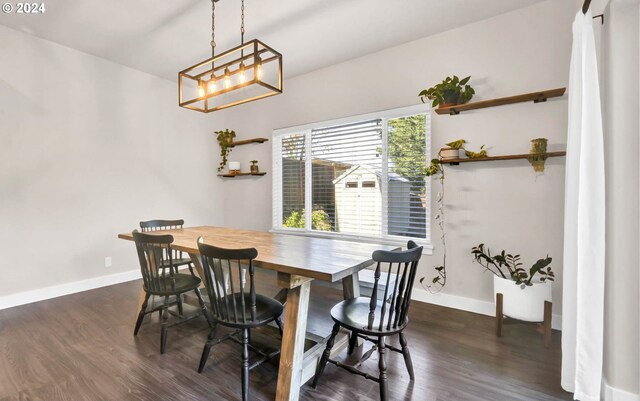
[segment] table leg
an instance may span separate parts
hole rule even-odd
[[[358,272],[355,273],[342,279],[343,289],[343,296],[345,300],[356,298],[360,296],[360,289]],[[350,346],[350,353],[354,347],[358,347],[365,343],[363,339],[359,337],[355,337],[355,342],[352,342]]]
[[[283,304],[286,304],[286,300],[288,292],[288,288],[283,288],[274,296],[274,300],[275,299]]]
[[[146,292],[144,290],[141,285],[139,292],[138,297],[137,307],[135,311],[134,324],[137,322],[138,317],[146,296]]]
[[[196,272],[199,277],[203,282],[204,283],[205,278],[204,271],[199,254],[189,253],[189,255],[195,268]]]
[[[360,295],[359,277],[357,272],[353,274],[342,279],[343,289],[343,295],[345,300],[359,297]]]
[[[310,291],[310,281],[305,281],[298,286],[293,288],[289,288],[287,296],[283,335],[276,392],[276,401],[297,401],[299,398],[299,393],[301,384],[304,350]]]

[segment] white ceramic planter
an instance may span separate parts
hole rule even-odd
[[[531,286],[527,286],[523,289],[512,280],[494,276],[494,301],[496,298],[495,294],[499,293],[503,293],[503,314],[511,318],[532,322],[540,322],[544,321],[544,305],[545,301],[552,302],[552,282],[535,283]]]
[[[442,148],[439,153],[439,154],[442,159],[443,160],[447,160],[456,159],[460,158],[460,149],[448,148]]]
[[[232,173],[239,173],[241,169],[241,163],[236,161],[230,161],[228,164],[229,172]]]

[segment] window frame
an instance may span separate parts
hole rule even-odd
[[[391,236],[386,234],[386,223],[383,227],[383,234],[379,237],[315,230],[311,229],[312,213],[305,213],[305,228],[282,227],[282,141],[278,138],[297,133],[305,136],[305,210],[312,210],[312,168],[311,133],[315,129],[378,119],[382,120],[382,139],[383,149],[387,149],[382,155],[382,175],[380,190],[385,200],[387,196],[387,190],[386,179],[389,172],[388,165],[388,120],[412,116],[420,114],[425,115],[425,150],[426,164],[428,165],[431,159],[431,107],[427,104],[415,105],[353,116],[278,129],[274,130],[272,134],[272,169],[273,173],[272,184],[272,227],[271,232],[355,241],[369,243],[406,246],[406,242],[411,239],[423,246],[425,254],[432,254],[433,248],[431,238],[431,180],[427,178],[425,182],[425,195],[429,202],[426,209],[426,238],[419,238],[399,236]],[[382,213],[381,217],[384,221],[387,217],[386,205],[389,201],[383,201]]]

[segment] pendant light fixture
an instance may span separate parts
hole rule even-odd
[[[282,55],[256,38],[244,43],[244,0],[241,0],[241,6],[240,45],[236,47],[216,55],[215,28],[215,8],[217,0],[211,0],[212,8],[212,30],[211,43],[212,57],[186,69],[178,73],[179,97],[179,106],[206,113],[230,107],[282,93]]]

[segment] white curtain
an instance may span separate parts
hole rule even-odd
[[[602,120],[596,51],[591,10],[584,14],[579,10],[573,24],[573,43],[570,72],[569,95],[569,114],[566,164],[563,281],[562,342],[562,388],[574,393],[574,399],[582,401],[599,401],[602,376],[603,344],[604,275],[605,237],[605,194]]]

